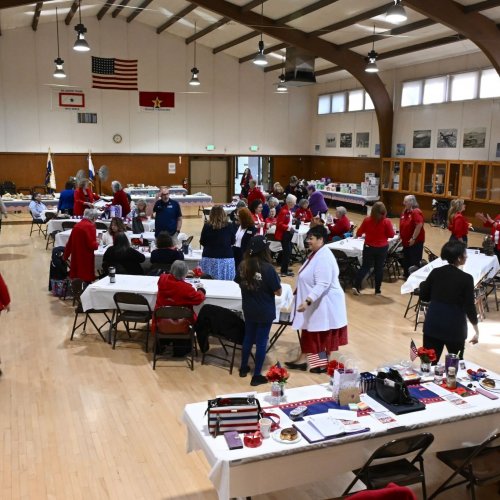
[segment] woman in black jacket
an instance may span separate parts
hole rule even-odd
[[[424,347],[434,349],[436,353],[437,363],[445,346],[450,353],[458,354],[462,360],[467,336],[467,317],[473,326],[475,334],[469,343],[476,344],[479,340],[478,321],[474,298],[474,283],[471,275],[458,268],[466,263],[467,256],[466,245],[459,241],[449,241],[441,249],[441,259],[446,260],[449,264],[433,269],[425,281],[420,284],[420,299],[425,302],[430,302],[425,319],[423,329],[424,334],[423,341]]]
[[[238,269],[239,265],[243,261],[243,256],[248,246],[251,239],[257,232],[251,211],[247,208],[240,208],[238,212],[239,226],[236,227],[235,242],[234,241],[233,251],[236,269]]]
[[[145,261],[145,255],[130,247],[130,243],[126,234],[122,233],[119,233],[115,235],[114,244],[107,249],[103,257],[103,268],[107,273],[110,266],[115,266],[117,274],[144,275],[144,271],[140,264]]]

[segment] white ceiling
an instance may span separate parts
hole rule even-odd
[[[386,37],[375,42],[375,49],[381,56],[386,52],[445,37],[454,36],[454,32],[445,26],[436,24],[400,35],[390,36],[388,30],[397,27],[386,22],[384,14],[356,23],[331,33],[326,32],[319,37],[334,44],[342,44],[369,36],[373,33],[374,26],[377,34],[388,33]],[[338,0],[325,7],[288,23],[290,27],[306,32],[311,32],[385,5],[391,0]],[[381,71],[473,52],[479,49],[469,40],[457,40],[457,42],[442,45],[438,48],[422,50],[406,55],[383,59],[378,63]],[[184,0],[153,0],[132,22],[139,22],[156,29],[190,4]],[[198,6],[185,17],[179,20],[158,36],[163,36],[167,33],[186,38],[193,35],[195,22],[198,32],[218,21],[222,17]],[[196,42],[213,49],[244,35],[260,26],[245,27],[234,21],[229,21]],[[31,26],[35,9],[34,4],[0,10],[0,27],[2,31]],[[264,16],[275,20],[314,3],[318,0],[268,0],[263,3]],[[74,0],[51,0],[43,2],[39,23],[51,23],[55,21],[55,9],[57,5],[60,23],[64,20]],[[256,37],[223,51],[236,59],[255,54],[258,38]],[[82,18],[95,17],[105,4],[105,0],[82,0]],[[117,17],[115,22],[123,22],[144,0],[130,0]],[[496,23],[500,23],[500,6],[480,12]],[[404,24],[410,24],[426,18],[406,6],[408,19]],[[345,70],[319,77],[321,82],[347,77]],[[372,47],[371,42],[350,48],[357,53],[365,56]],[[269,56],[270,64],[279,64],[285,49]],[[333,68],[333,64],[322,59],[316,59],[316,69]],[[265,35],[263,39],[267,48],[282,42]],[[231,0],[232,5],[244,6],[250,0]],[[459,0],[462,5],[473,5],[480,0]],[[111,16],[119,1],[107,11],[106,16]],[[252,11],[260,15],[261,6],[257,5]],[[71,22],[72,26],[78,22],[76,14]]]

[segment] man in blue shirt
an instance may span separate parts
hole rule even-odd
[[[160,199],[154,204],[153,211],[155,219],[155,236],[158,236],[159,232],[166,231],[172,236],[176,238],[182,227],[182,214],[180,204],[176,201],[170,199],[168,187],[162,187],[160,190]]]

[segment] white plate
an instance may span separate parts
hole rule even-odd
[[[496,392],[500,392],[500,380],[496,379],[492,379],[489,377],[487,378],[489,378],[495,382],[495,386],[494,388],[490,387],[483,383],[485,379],[481,379],[479,382],[480,386],[486,390]]]
[[[297,431],[297,439],[293,440],[293,441],[281,439],[280,435],[281,431],[281,429],[279,429],[271,433],[272,438],[276,441],[283,444],[294,444],[301,441],[302,437],[300,433],[300,432]]]

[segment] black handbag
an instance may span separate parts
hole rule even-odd
[[[385,402],[394,405],[404,405],[413,404],[414,400],[411,396],[401,376],[397,370],[391,369],[387,372],[378,372],[375,384],[376,395]]]
[[[134,217],[132,220],[132,232],[135,234],[140,234],[144,233],[144,227],[142,222],[140,218],[138,217]]]

